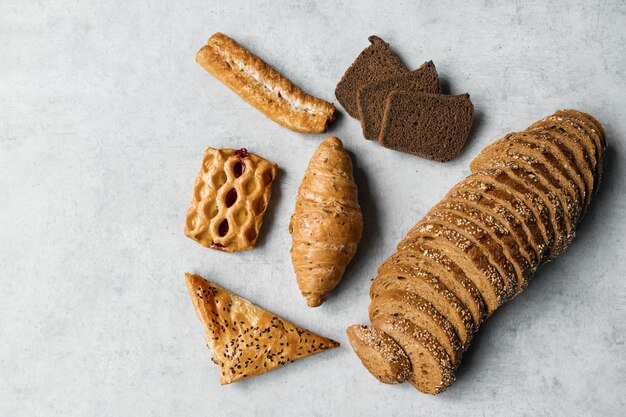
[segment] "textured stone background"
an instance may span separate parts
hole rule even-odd
[[[292,416],[437,415],[617,415],[624,411],[626,386],[626,286],[625,245],[626,87],[626,5],[623,1],[481,2],[357,2],[337,1],[177,2],[171,1],[39,2],[2,0],[0,10],[0,416],[186,416],[283,415]],[[592,112],[605,125],[609,142],[604,183],[568,252],[540,270],[527,292],[495,313],[477,336],[459,371],[457,383],[445,394],[435,397],[418,394],[408,386],[383,386],[371,377],[352,354],[343,331],[348,324],[366,322],[369,284],[377,267],[407,230],[468,171],[469,161],[488,143],[565,106]],[[457,161],[443,165],[388,151],[362,139],[359,124],[345,115],[331,128],[352,153],[367,227],[359,252],[333,296],[321,309],[308,310],[298,292],[289,257],[288,221],[304,168],[322,137],[296,134],[270,122],[211,77],[194,62],[194,54],[217,29],[231,35],[310,92],[333,101],[334,85],[373,33],[387,39],[411,69],[432,58],[449,93],[471,92],[477,115],[471,141]],[[183,272],[198,272],[291,320],[342,342],[342,347],[233,386],[220,387],[198,322],[184,287]],[[279,164],[281,170],[258,249],[248,253],[228,254],[207,250],[182,235],[183,221],[204,148],[209,147],[246,147]]]

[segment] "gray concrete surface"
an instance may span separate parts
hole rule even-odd
[[[530,2],[410,2],[284,1],[228,2],[118,1],[90,2],[67,0],[44,2],[1,0],[0,15],[0,416],[368,416],[624,415],[626,387],[626,286],[625,243],[626,87],[626,3],[618,0]],[[458,382],[446,393],[436,397],[419,394],[408,386],[383,386],[371,377],[353,355],[343,331],[349,324],[367,321],[368,287],[378,265],[408,229],[468,170],[469,161],[488,143],[565,106],[589,111],[605,124],[609,143],[604,183],[568,252],[541,269],[527,291],[495,314],[476,337],[458,373]],[[432,58],[449,93],[470,92],[477,115],[471,140],[458,160],[442,165],[389,151],[361,138],[359,124],[345,115],[330,129],[352,151],[367,230],[358,253],[341,284],[322,308],[308,309],[298,292],[289,257],[288,221],[305,165],[323,136],[295,134],[272,123],[203,71],[194,61],[194,53],[217,30],[230,34],[313,94],[332,100],[335,85],[372,33],[384,37],[411,69]],[[250,380],[221,388],[184,285],[183,272],[195,271],[299,324],[342,342],[342,347]],[[230,255],[209,250],[182,236],[183,220],[203,151],[207,147],[246,147],[279,164],[281,171],[257,250]]]

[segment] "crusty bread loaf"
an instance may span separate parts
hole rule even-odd
[[[518,295],[526,288],[538,265],[566,250],[574,238],[576,229],[588,206],[590,197],[598,188],[602,167],[602,156],[606,146],[603,129],[594,117],[572,110],[563,110],[531,125],[526,131],[509,134],[483,150],[471,164],[472,174],[461,181],[412,228],[398,245],[398,250],[381,264],[370,288],[370,318],[373,327],[388,334],[407,354],[411,362],[412,373],[407,380],[421,392],[438,393],[452,382],[454,367],[463,351],[482,322],[478,300],[483,299],[486,316],[494,312],[500,305]],[[461,348],[454,347],[455,332]],[[419,307],[430,305],[435,311]]]
[[[406,381],[411,374],[411,362],[404,350],[387,334],[372,327],[360,325],[352,325],[346,331],[351,345],[363,364],[373,376],[381,382],[389,384],[396,384]]]
[[[285,127],[297,132],[308,133],[322,133],[326,131],[328,124],[334,120],[335,108],[333,104],[307,94],[285,77],[261,59],[244,48],[227,36],[218,32],[211,36],[206,45],[200,49],[196,56],[196,60],[200,65],[243,99],[274,121]]]

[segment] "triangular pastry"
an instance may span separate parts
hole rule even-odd
[[[205,328],[207,344],[212,352],[212,360],[219,366],[221,374],[220,381],[222,385],[264,373],[296,360],[339,346],[339,343],[296,326],[266,310],[259,307],[198,275],[186,273],[187,287],[196,311]]]

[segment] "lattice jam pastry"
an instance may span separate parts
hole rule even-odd
[[[185,227],[185,235],[206,247],[231,252],[254,249],[259,234],[263,218],[271,196],[271,185],[277,174],[277,165],[272,163],[257,155],[248,152],[245,148],[238,150],[208,148],[205,152],[201,169],[193,189],[193,195],[187,215]]]

